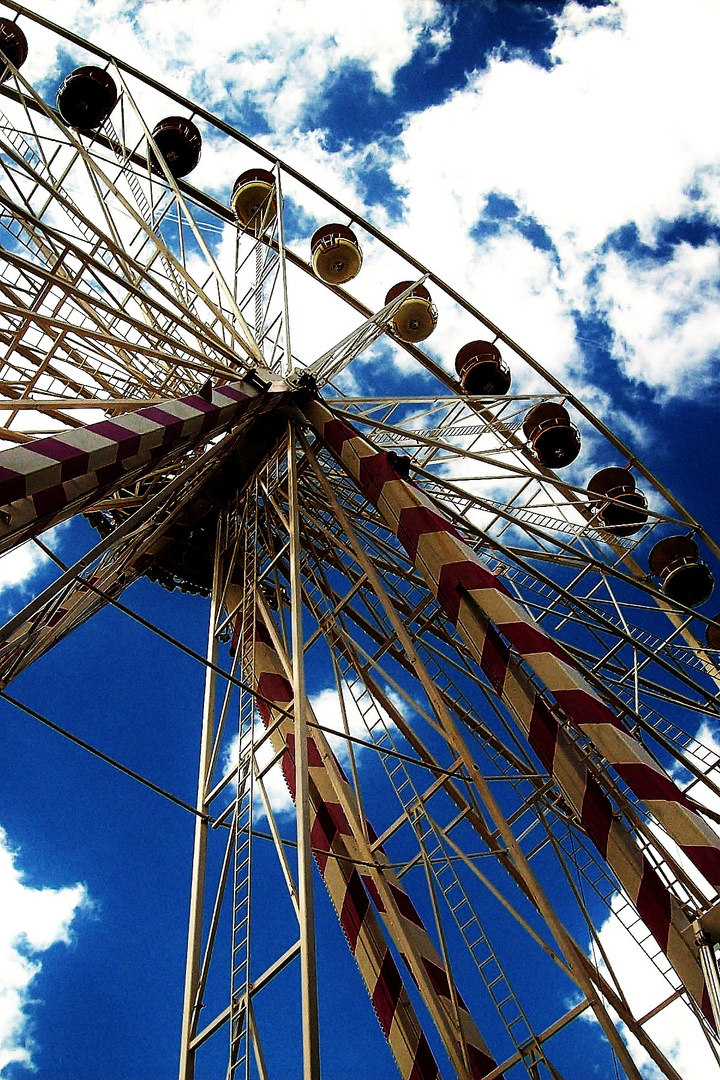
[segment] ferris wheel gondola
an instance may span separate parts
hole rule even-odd
[[[401,1076],[562,1076],[566,1028],[580,1041],[595,1037],[581,1017],[593,1013],[621,1070],[638,1075],[612,1014],[630,1030],[661,1074],[678,1075],[593,950],[600,947],[597,920],[618,919],[668,989],[659,1011],[681,1001],[702,1043],[717,1050],[712,943],[719,939],[720,839],[699,795],[718,795],[720,758],[686,718],[718,719],[717,621],[704,614],[719,550],[708,534],[585,404],[467,300],[356,213],[231,126],[114,57],[15,4],[18,20],[0,22],[0,43],[8,62],[0,124],[2,271],[1,299],[0,548],[7,551],[83,514],[96,531],[92,548],[6,623],[0,644],[3,687],[141,579],[210,598],[184,1004],[180,1076],[212,1075],[224,1039],[223,1069],[229,1077],[274,1075],[283,1056],[315,1078],[320,1046],[354,1038],[351,1018],[318,1020],[317,956],[338,928],[313,910],[313,878],[321,878],[370,1002],[352,1005],[375,1013]],[[20,71],[36,28],[72,46],[87,62],[65,74],[55,102],[40,95]],[[237,160],[237,181],[222,199],[202,182],[202,140]],[[296,970],[303,1015],[292,1035],[272,1022],[273,995],[287,970]],[[276,814],[268,782],[270,763],[280,766],[297,816],[293,829]],[[334,689],[334,725],[313,704],[307,673],[325,672]],[[267,850],[276,861],[283,892],[271,903],[259,893]],[[381,395],[363,393],[371,356],[385,371]],[[672,778],[681,765],[691,778],[691,795]],[[408,375],[408,357],[423,367],[422,383]],[[530,987],[519,954],[540,973]],[[299,237],[297,223],[314,215],[315,226]],[[400,280],[377,287],[386,268]]]

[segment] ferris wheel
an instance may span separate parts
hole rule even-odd
[[[720,622],[711,601],[719,548],[698,521],[591,410],[461,294],[329,193],[227,124],[116,58],[11,2],[15,18],[0,21],[0,46],[8,62],[0,89],[0,332],[4,348],[0,380],[0,552],[9,551],[60,523],[83,514],[95,531],[91,547],[5,624],[0,638],[2,689],[108,604],[127,613],[123,590],[140,579],[209,599],[198,783],[195,824],[183,1017],[178,1016],[180,1077],[268,1078],[293,1070],[311,1080],[334,1075],[326,1045],[357,1055],[358,1016],[376,1016],[387,1054],[373,1074],[411,1080],[571,1077],[573,1054],[597,1053],[599,1024],[608,1069],[639,1079],[626,1034],[663,1077],[681,1076],[651,1034],[653,1021],[683,1009],[704,1051],[720,1066],[720,988],[714,950],[720,938],[720,838],[712,799],[720,793],[720,759],[708,735],[720,711]],[[665,991],[649,1014],[636,1015],[597,928],[614,920],[655,971]],[[35,35],[52,35],[68,70],[52,96],[40,94],[22,74]],[[317,1008],[326,944],[343,934],[353,963],[324,994],[337,1004],[332,1016]],[[235,171],[222,199],[208,178],[221,162]],[[289,989],[299,1005],[290,1021],[277,1015]],[[320,672],[332,688],[320,704],[314,690]]]

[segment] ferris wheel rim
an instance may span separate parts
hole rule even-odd
[[[585,407],[580,408],[575,398],[557,381],[553,381],[553,377],[546,372],[527,354],[508,338],[466,301],[449,286],[436,277],[415,261],[381,233],[361,218],[353,217],[348,209],[348,214],[353,222],[358,223],[377,239],[387,246],[397,254],[399,254],[420,273],[424,273],[449,296],[454,299],[470,313],[474,314],[484,326],[492,332],[497,331],[497,339],[505,341],[513,350],[517,354],[546,378],[548,384],[554,387],[557,394],[576,405],[581,413]],[[342,204],[334,200],[330,194],[315,186],[303,176],[261,148],[251,140],[249,140],[228,125],[228,129],[225,133],[231,135],[273,163],[279,171],[285,172],[305,185],[316,193],[320,195],[339,210],[347,210]],[[191,102],[172,93],[168,94],[167,88],[159,86],[125,64],[123,70],[162,91],[168,96],[172,97],[180,104],[186,105],[196,115],[202,116],[217,126],[221,126],[222,122],[208,113],[200,112]],[[20,14],[27,15],[27,17],[41,23],[49,28],[60,32],[65,38],[92,50],[98,55],[103,55],[102,50],[98,50],[75,35],[71,35],[55,27],[48,21],[34,15],[21,6],[11,2],[9,5]],[[437,365],[431,362],[435,368],[431,368],[441,381],[444,382],[448,389],[456,389],[456,383]],[[358,310],[359,301],[355,301],[353,297],[344,290],[328,286],[342,299]],[[216,201],[217,207],[215,211],[223,220],[232,221],[232,216],[229,210]],[[622,444],[606,428],[608,439],[616,450],[625,450]],[[586,419],[590,420],[602,432],[601,422],[592,417],[588,409]],[[310,264],[305,264],[298,256],[298,265],[308,272],[313,273]],[[191,193],[197,190],[190,185],[183,182],[182,190]],[[117,61],[109,54],[105,54],[105,58],[111,63],[122,66],[121,62]],[[655,479],[648,473],[643,473],[657,486]],[[420,350],[410,347],[409,351],[422,354]],[[674,505],[668,492],[668,503]],[[369,309],[365,309],[363,313],[366,315],[370,314]],[[205,196],[208,203],[212,197]],[[638,471],[642,471],[638,462],[637,466]],[[471,406],[474,402],[465,402]],[[552,482],[554,477],[547,478]]]
[[[7,0],[6,7],[100,57],[141,82],[168,97],[262,157],[326,201],[424,276],[507,346],[553,388],[554,392],[570,402],[580,415],[606,439],[629,465],[653,485],[662,497],[690,526],[716,556],[720,559],[720,540],[716,540],[671,491],[615,433],[607,424],[593,413],[578,396],[461,294],[365,218],[359,215],[305,175],[221,118],[104,49],[12,0]],[[319,280],[313,271],[311,260],[306,262],[289,249],[285,249],[286,258],[367,318],[372,312],[344,288]],[[457,383],[442,367],[409,342],[396,341],[450,390],[457,393]],[[229,223],[235,222],[231,210],[218,200],[180,179],[177,184],[189,194],[200,197],[215,214]],[[13,96],[13,91],[2,85],[0,93]]]
[[[51,29],[55,33],[63,34],[67,39],[96,51],[100,55],[106,58],[108,62],[117,63],[111,55],[102,50],[97,50],[95,46],[85,42],[77,36],[65,31],[46,20],[35,16],[19,5],[15,5],[16,10],[25,14]],[[412,345],[405,342],[399,342],[413,354],[441,380],[447,384],[449,389],[456,390],[456,385],[435,362],[430,360]],[[244,142],[258,152],[268,154],[262,148],[234,128],[203,110],[202,115],[212,123],[217,125],[226,133]],[[202,194],[206,205],[212,208],[215,215],[225,221],[233,220],[230,210],[211,196],[199,192],[187,184],[188,191],[193,193],[193,195]],[[566,484],[561,480],[553,472],[534,462],[534,468],[543,473],[547,480],[561,489],[567,494],[584,490]],[[332,196],[327,192],[322,191],[298,173],[288,169],[280,160],[269,154],[269,159],[273,160],[278,169],[284,169],[301,180],[303,184],[308,185],[314,190],[322,194],[325,199],[332,202]],[[359,310],[367,316],[370,314],[369,309],[363,307],[361,303],[345,291],[329,285],[323,281],[325,285],[340,296],[342,300]],[[128,72],[132,72],[133,76],[150,85],[165,92],[165,88],[135,69],[125,65]],[[302,267],[307,273],[312,274],[312,267],[293,252],[287,252],[293,262]],[[558,383],[556,389],[564,401],[572,399],[565,388]],[[374,230],[374,234],[384,244],[393,246],[390,240],[377,230]],[[473,312],[480,320],[484,319],[482,315],[460,298],[465,307]],[[686,520],[693,530],[701,531],[694,519]],[[189,107],[193,104],[177,95],[172,95],[176,100],[181,101]],[[653,478],[656,488],[665,496],[666,490]],[[410,261],[416,268],[421,268],[421,264],[412,262],[410,256],[403,252],[403,257]],[[513,344],[514,351],[523,358],[523,353],[518,346]],[[471,399],[464,398],[465,403],[472,408],[473,403]],[[449,295],[453,295],[453,290],[443,284]],[[593,418],[593,422],[600,428],[600,422]],[[518,449],[522,447],[522,442],[517,442]],[[340,207],[343,205],[336,202],[336,206]],[[548,376],[548,381],[552,382],[552,378]],[[492,325],[485,320],[485,325]],[[395,245],[394,250],[400,251]],[[667,501],[674,502],[670,497]],[[481,406],[478,411],[483,411]],[[639,471],[643,470],[639,466]]]

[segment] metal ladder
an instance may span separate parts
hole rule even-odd
[[[426,818],[419,839],[425,848],[427,859],[434,865],[435,877],[449,909],[461,933],[481,975],[494,1004],[517,1051],[535,1041],[535,1035],[524,1011],[513,990],[488,936],[445,848],[440,834]]]
[[[674,989],[678,984],[672,968],[628,898],[619,888],[618,883],[598,861],[596,855],[585,847],[575,850],[580,836],[572,832],[564,818],[559,818],[553,808],[551,798],[545,800],[545,818],[552,812],[555,822],[553,833],[571,864],[583,877],[607,906],[609,912],[619,919],[645,954]],[[418,649],[431,676],[450,706],[458,705],[461,716],[463,711],[472,714],[474,710],[446,671],[419,641]],[[351,692],[360,683],[362,690],[353,694],[357,706],[370,732],[376,730],[381,718],[378,712],[374,722],[368,723],[366,718],[372,711],[374,705],[360,677],[354,671],[347,676],[348,662],[346,658],[342,664],[346,681]],[[402,763],[385,766],[403,805],[403,794],[410,784],[408,776],[400,784],[397,779],[405,771]],[[483,749],[501,774],[512,776],[512,767],[505,758],[483,742]],[[534,815],[531,826],[523,830],[519,838],[526,841],[532,831],[550,829],[553,823],[547,820],[545,826]],[[527,854],[530,859],[549,841],[544,835]],[[517,790],[519,799],[526,800],[519,786],[528,782],[520,776],[510,781]],[[387,731],[378,743],[381,747],[388,739]],[[520,813],[515,820],[519,823],[524,815]],[[358,698],[362,699],[363,693],[367,700],[363,705]],[[489,972],[480,970],[484,979]]]
[[[0,112],[0,132],[21,158],[50,184],[63,201],[63,210],[82,237],[92,245],[89,254],[98,256],[112,272],[124,275],[126,271],[122,261],[81,217],[79,208],[66,188],[55,178],[44,160],[2,112]],[[23,223],[4,210],[0,216],[7,230],[19,240],[23,235],[29,239],[31,249],[46,263],[55,264],[58,260],[58,254],[50,245],[48,237],[39,235],[27,222]],[[173,329],[172,319],[160,317],[156,311],[154,320],[159,329],[167,333]],[[73,276],[59,263],[54,272],[70,281]],[[131,172],[126,174],[129,183],[134,180],[140,196],[144,198],[136,177]],[[119,157],[117,137],[108,120],[109,132],[113,137],[113,144]],[[111,332],[115,320],[102,321],[103,328]],[[36,218],[40,220],[47,206],[47,202]],[[28,208],[32,193],[27,197],[28,213],[35,213]],[[170,266],[166,266],[169,275],[172,279]]]
[[[249,1024],[251,897],[255,703],[252,692],[241,689],[238,728],[238,766],[235,802],[231,823],[233,839],[233,874],[232,907],[230,1033],[228,1080],[250,1079]],[[245,513],[238,532],[242,543],[239,561],[242,567],[243,585],[241,609],[237,614],[239,663],[240,678],[248,685],[253,686],[255,642],[258,518],[258,500],[254,492],[245,501]]]
[[[109,118],[103,126],[103,132],[112,144],[114,154],[123,167],[123,176],[131,192],[142,217],[146,224],[153,233],[157,233],[160,224],[172,207],[174,199],[173,193],[162,187],[157,201],[151,206],[134,171],[126,167],[130,156],[125,153],[119,136]],[[182,304],[197,316],[197,309],[194,300],[188,295],[187,288],[172,264],[161,250],[157,249],[147,266],[148,270],[155,257],[159,256],[162,265],[176,295]],[[158,324],[166,331],[173,325],[170,319],[158,320]]]
[[[432,847],[426,854],[435,867],[435,876],[447,904],[466,942],[470,954],[515,1048],[518,1053],[535,1039],[534,1033],[502,967],[454,865],[424,809],[423,799],[405,763],[390,753],[382,753],[382,749],[396,750],[395,741],[374,699],[341,644],[336,653],[342,681],[347,688],[370,736],[380,751],[380,757],[399,802],[409,820],[414,820],[419,828],[419,840],[422,846],[428,838],[432,838]],[[311,605],[318,608],[322,593],[314,582],[309,589],[313,594]]]

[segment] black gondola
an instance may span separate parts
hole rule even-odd
[[[578,430],[571,421],[568,413],[564,406],[556,402],[541,402],[529,410],[523,422],[523,431],[530,444],[537,459],[541,465],[555,469],[566,466],[576,459],[581,449],[581,438]]]
[[[71,127],[82,130],[94,130],[99,127],[106,121],[117,102],[117,89],[114,81],[106,70],[93,66],[85,66],[74,70],[64,80],[57,94],[57,107],[64,121]]]
[[[188,175],[197,165],[201,156],[202,139],[199,131],[193,122],[183,117],[171,116],[160,121],[153,130],[152,135],[155,143],[168,169],[173,177],[178,179]],[[154,155],[151,151],[151,157],[157,171],[161,171]]]

